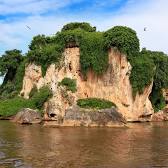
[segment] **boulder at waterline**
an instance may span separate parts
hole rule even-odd
[[[77,106],[74,106],[66,110],[62,125],[65,126],[85,126],[90,127],[99,126],[116,127],[121,126],[125,126],[126,122],[126,121],[122,115],[122,114],[118,112],[116,108],[114,107],[107,109],[97,110],[99,109],[87,109],[81,108]]]
[[[24,124],[33,124],[40,123],[42,120],[41,114],[37,111],[32,109],[26,108],[23,109],[17,113],[12,121],[17,123]]]
[[[153,122],[155,122],[159,121],[157,122],[162,121],[168,121],[168,109],[166,106],[166,108],[160,111],[153,114],[151,118],[152,123]]]

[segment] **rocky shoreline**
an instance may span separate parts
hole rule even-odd
[[[41,117],[40,113],[35,110],[34,110],[27,108],[23,109],[20,111],[14,116],[9,119],[13,122],[21,124],[42,124],[45,126],[49,126],[68,127],[66,126],[73,127],[77,127],[81,126],[88,127],[122,127],[126,125],[126,121],[122,114],[118,113],[116,109],[117,108],[112,107],[112,108],[100,110],[92,109],[84,109],[77,106],[74,106],[66,110],[65,115],[63,118],[61,118],[57,116],[49,118]]]
[[[41,113],[38,112],[38,111],[27,108],[23,109],[16,114],[15,116],[5,117],[0,116],[0,120],[9,120],[16,123],[21,124],[42,124],[43,126],[60,127],[126,127],[129,122],[124,118],[122,114],[117,111],[117,108],[113,107],[112,108],[99,110],[93,109],[88,109],[80,108],[79,106],[75,105],[70,108],[66,110],[65,115],[63,118],[56,116],[50,118],[46,118],[44,115],[42,118]],[[168,121],[168,107],[163,110],[148,116],[142,116],[137,122],[141,123],[146,122],[159,122]]]
[[[65,126],[77,127],[81,126],[90,127],[104,127],[102,126],[109,127],[116,127],[124,126],[126,125],[126,121],[122,114],[118,113],[115,107],[112,108],[99,110],[93,109],[85,109],[81,108],[78,106],[72,106],[72,107],[68,109],[65,111],[65,115],[62,119],[60,118],[55,117],[55,120],[53,117],[49,122],[49,120],[44,122],[45,127],[46,126],[50,125]]]

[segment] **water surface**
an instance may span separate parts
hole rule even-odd
[[[6,121],[0,121],[0,168],[123,168],[135,168],[168,167],[168,123],[159,123],[129,124],[130,129],[124,128],[46,128],[40,125],[19,125]]]

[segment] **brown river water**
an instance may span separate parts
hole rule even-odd
[[[0,168],[123,168],[155,168],[168,167],[168,123],[145,123],[129,124],[129,128],[47,128],[40,125],[19,125],[6,121],[0,121]]]

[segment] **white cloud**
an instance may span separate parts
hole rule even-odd
[[[39,14],[44,13],[50,10],[55,10],[61,7],[63,7],[71,3],[83,1],[81,0],[0,0],[0,11],[1,15],[8,14],[24,13],[27,14]]]

